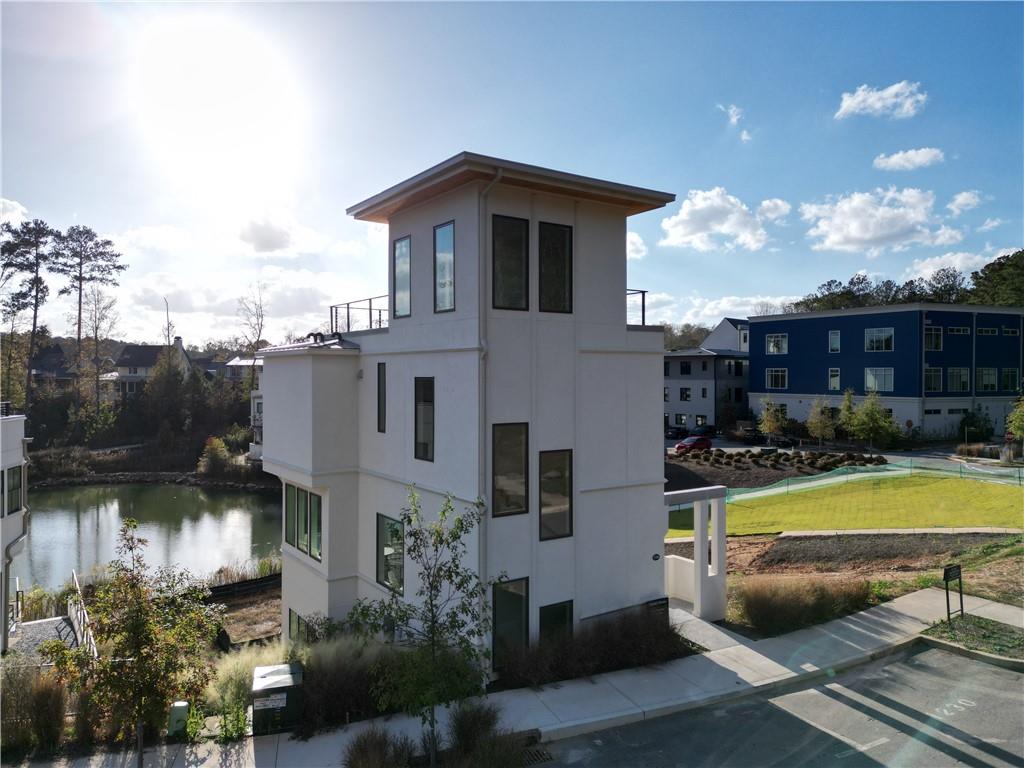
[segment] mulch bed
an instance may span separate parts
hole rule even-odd
[[[747,466],[747,468],[728,468],[690,461],[684,462],[671,459],[664,462],[666,492],[702,487],[712,485],[724,485],[730,488],[749,488],[766,486],[787,478],[811,476],[821,474],[822,470],[806,467],[796,468],[783,465],[776,469],[765,466]]]

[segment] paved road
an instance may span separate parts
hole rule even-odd
[[[930,768],[945,766],[1024,766],[1024,675],[930,648],[890,657],[808,686],[786,689],[723,706],[708,707],[549,744],[556,765],[588,767],[607,766],[638,768],[669,766],[837,766],[844,768],[879,765]]]

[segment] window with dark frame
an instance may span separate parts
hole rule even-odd
[[[318,561],[322,560],[322,498],[319,494],[310,493],[309,498],[309,536],[310,540],[309,553],[311,557]]]
[[[679,401],[689,401],[691,398],[691,387],[681,387],[679,391]]]
[[[924,390],[931,393],[942,391],[942,377],[943,369],[940,367],[926,367],[924,370]]]
[[[679,365],[680,369],[680,375],[691,375],[691,361],[680,361]]]
[[[434,281],[434,312],[439,313],[453,311],[455,307],[454,243],[454,222],[450,222],[434,227],[434,255],[433,259]]]
[[[395,318],[408,317],[411,313],[411,237],[407,236],[393,241],[393,274],[394,285],[393,306]]]
[[[433,377],[415,377],[414,382],[415,413],[414,436],[414,458],[432,462],[434,458],[434,400],[435,390]]]
[[[382,362],[377,362],[377,431],[380,433],[386,433],[386,363]]]
[[[505,423],[492,425],[492,515],[496,517],[526,513],[528,509],[528,423]]]
[[[6,514],[12,514],[22,509],[22,477],[23,473],[22,466],[9,467],[6,471]]]
[[[572,251],[572,243],[573,231],[571,226],[544,222],[539,222],[538,227],[538,278],[539,310],[543,312],[571,313],[573,308]]]
[[[573,600],[566,601],[539,607],[539,640],[541,644],[573,636]]]
[[[516,218],[496,214],[492,218],[492,301],[494,309],[529,310],[529,220]]]
[[[379,584],[400,595],[404,594],[404,526],[400,521],[377,514],[376,560],[376,579]]]
[[[297,488],[296,493],[297,547],[300,551],[308,554],[309,532],[308,507],[308,501],[309,493],[305,489]]]
[[[318,561],[322,560],[322,496],[291,484],[284,484],[285,500],[285,542]]]
[[[573,531],[572,449],[544,451],[539,452],[539,479],[540,541],[571,536]]]
[[[924,345],[925,351],[942,351],[943,347],[943,328],[940,326],[926,326],[924,330]]]
[[[285,542],[295,547],[296,541],[296,489],[293,485],[285,484]]]
[[[1017,391],[1020,387],[1019,368],[1003,368],[1001,372],[1002,379],[1000,388],[1004,391]]]
[[[492,624],[492,657],[494,669],[500,670],[509,656],[527,648],[529,643],[529,581],[527,577],[513,580],[501,581],[493,585],[492,600],[493,619]]]

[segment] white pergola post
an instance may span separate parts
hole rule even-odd
[[[693,560],[672,555],[665,556],[665,573],[666,595],[691,603],[696,617],[715,622],[726,617],[726,489],[723,485],[665,493],[665,503],[668,507],[693,504],[694,544]],[[709,522],[711,544],[709,561]]]

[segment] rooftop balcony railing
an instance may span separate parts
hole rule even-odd
[[[389,299],[388,295],[383,295],[330,306],[330,323],[331,333],[340,333],[373,329],[386,328],[389,324]]]
[[[633,325],[647,326],[647,314],[646,300],[647,290],[627,288],[626,293],[627,315],[627,323]]]

